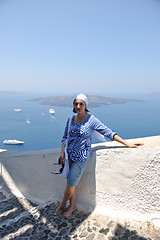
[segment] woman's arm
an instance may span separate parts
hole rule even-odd
[[[92,115],[92,117],[90,123],[93,129],[100,133],[106,137],[111,138],[109,139],[114,140],[121,143],[130,148],[135,148],[139,146],[144,145],[143,143],[137,142],[133,143],[129,143],[124,140],[119,136],[111,129],[106,126],[98,119]]]
[[[121,143],[126,146],[130,148],[137,148],[137,147],[145,144],[138,142],[133,143],[129,143],[124,140],[119,136],[116,134],[115,134],[113,138],[113,140],[114,140]]]
[[[92,115],[90,119],[90,124],[93,130],[95,130],[104,136],[110,139],[111,140],[113,140],[113,138],[116,133],[117,132],[115,132],[111,129],[109,128],[105,125],[98,119]]]

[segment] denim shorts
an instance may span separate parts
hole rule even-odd
[[[77,186],[84,171],[86,167],[88,161],[73,161],[69,159],[69,163],[70,167],[69,173],[67,179],[67,183],[71,186]]]

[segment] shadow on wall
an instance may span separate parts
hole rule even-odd
[[[63,196],[63,192],[65,187],[65,180],[56,175],[51,174],[52,171],[56,170],[56,168],[54,169],[53,163],[56,163],[58,154],[59,154],[59,150],[49,152],[45,151],[46,152],[30,152],[23,153],[11,152],[13,153],[7,152],[0,155],[1,161],[2,174],[1,178],[3,186],[3,188],[8,194],[12,194],[19,197],[21,195],[27,198],[31,198],[31,199],[41,203],[51,200],[51,199],[55,201],[59,200]]]

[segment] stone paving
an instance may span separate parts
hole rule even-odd
[[[50,202],[43,204],[36,204],[24,198],[18,198],[11,196],[7,198],[0,193],[0,239],[3,240],[52,240],[59,240],[106,240],[104,239],[113,240],[156,240],[160,239],[160,229],[155,228],[152,222],[125,221],[119,220],[114,220],[109,217],[101,215],[97,215],[76,210],[70,217],[64,219],[63,215],[57,216],[54,215],[55,210],[59,203]]]

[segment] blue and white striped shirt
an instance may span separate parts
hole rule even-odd
[[[91,136],[94,131],[95,130],[100,133],[106,137],[111,139],[112,140],[114,139],[113,138],[116,133],[102,123],[102,122],[92,115],[89,114],[83,122],[78,124],[73,122],[73,120],[75,116],[73,114],[72,118],[69,131],[68,144],[67,150],[69,158],[74,161],[87,161],[89,158],[91,154],[91,140],[92,140]],[[61,141],[65,141],[67,138],[69,119],[68,120],[65,129],[64,135]]]

